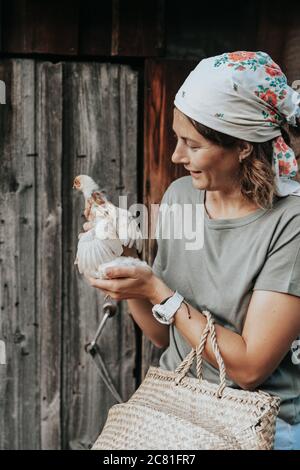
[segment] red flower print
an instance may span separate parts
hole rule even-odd
[[[278,152],[282,152],[285,153],[290,150],[289,149],[282,136],[281,138],[280,136],[276,139],[275,144],[275,148]]]
[[[282,73],[280,69],[272,67],[273,66],[266,66],[265,69],[266,73],[271,76],[274,77],[274,76],[278,76],[282,75]]]
[[[239,51],[237,52],[229,53],[228,55],[229,59],[235,62],[242,61],[255,58],[256,54],[255,52]]]
[[[264,93],[260,94],[260,98],[266,102],[270,105],[272,106],[276,106],[277,104],[277,95],[273,92],[270,90],[269,90]]]
[[[279,175],[289,175],[291,166],[290,167],[290,163],[283,161],[279,160]]]

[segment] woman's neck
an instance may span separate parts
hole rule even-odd
[[[256,204],[246,200],[241,194],[236,192],[226,193],[219,191],[204,191],[204,203],[206,211],[208,215],[211,219],[229,219],[242,217],[254,212],[260,207]]]

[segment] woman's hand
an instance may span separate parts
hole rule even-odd
[[[109,279],[102,280],[93,278],[89,276],[85,275],[91,286],[100,289],[104,293],[117,301],[127,299],[150,299],[153,293],[156,289],[157,281],[160,281],[153,273],[150,267],[138,266],[122,266],[118,267],[106,268],[106,274]]]

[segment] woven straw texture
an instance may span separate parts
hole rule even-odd
[[[205,450],[209,449],[228,450],[269,450],[273,448],[276,418],[279,410],[280,399],[261,391],[247,391],[226,387],[225,377],[226,373],[224,363],[218,349],[212,316],[208,311],[203,311],[208,321],[197,348],[192,350],[174,372],[151,366],[148,371],[141,385],[126,403],[114,405],[110,408],[104,428],[91,450],[125,450],[129,449],[160,450]],[[220,372],[220,385],[212,384],[202,378],[202,357],[206,341],[209,334]],[[186,376],[196,356],[197,362],[197,378]]]

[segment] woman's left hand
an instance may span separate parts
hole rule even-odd
[[[106,274],[109,279],[101,280],[103,279],[98,279],[85,275],[91,286],[101,290],[115,300],[134,299],[142,298],[149,299],[152,294],[156,277],[153,273],[150,267],[149,268],[140,266],[121,266],[119,267],[111,267],[106,270]]]

